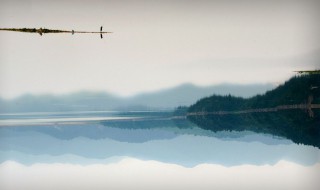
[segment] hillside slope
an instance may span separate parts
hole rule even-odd
[[[296,76],[292,78],[288,81],[274,89],[269,91],[262,95],[257,95],[253,97],[249,98],[245,98],[228,95],[227,96],[213,95],[209,97],[203,98],[198,101],[189,108],[188,112],[202,112],[225,111],[233,111],[250,109],[261,108],[270,108],[275,107],[281,105],[286,105],[303,104],[307,103],[310,96],[312,96],[312,104],[320,104],[320,75],[302,75],[300,76]]]
[[[251,98],[244,98],[234,97],[230,95],[226,96],[222,96],[214,95],[200,100],[195,104],[189,107],[187,115],[188,119],[202,128],[216,132],[219,131],[252,131],[260,133],[266,133],[291,139],[293,142],[316,146],[320,148],[320,109],[312,109],[312,117],[309,110],[304,108],[284,109],[269,109],[270,111],[258,112],[259,108],[265,108],[265,110],[279,106],[288,105],[307,105],[310,103],[320,105],[320,75],[303,75],[294,77],[280,86],[273,90],[269,91],[263,95],[258,95]],[[252,110],[248,112],[242,110]]]

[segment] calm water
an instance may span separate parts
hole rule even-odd
[[[25,167],[31,170],[38,164],[45,164],[49,167],[53,167],[56,163],[75,166],[90,167],[101,163],[100,169],[111,164],[118,164],[118,172],[125,166],[119,165],[128,162],[132,164],[126,167],[143,165],[142,169],[147,166],[150,161],[163,164],[170,164],[161,167],[166,169],[173,164],[180,167],[193,169],[205,164],[209,164],[208,168],[217,166],[227,168],[241,167],[247,165],[264,168],[265,166],[278,167],[279,163],[290,166],[310,168],[310,171],[315,172],[320,162],[320,151],[318,147],[293,143],[292,140],[277,136],[249,131],[223,131],[215,132],[203,129],[183,118],[173,118],[169,112],[68,112],[64,113],[40,113],[18,114],[0,114],[0,176],[8,176],[8,168],[12,171],[18,167]],[[247,171],[247,169],[241,169],[238,171]],[[18,169],[18,173],[25,170]],[[211,172],[218,171],[214,168]],[[29,175],[31,171],[25,174]]]

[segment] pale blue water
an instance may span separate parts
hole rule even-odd
[[[127,157],[131,157],[143,160],[154,160],[166,163],[173,163],[187,167],[191,167],[204,163],[217,164],[225,166],[234,166],[246,164],[259,165],[274,164],[281,160],[285,160],[307,166],[320,162],[320,150],[316,147],[294,143],[289,139],[268,134],[258,133],[250,131],[226,131],[214,132],[202,129],[183,118],[173,118],[169,112],[118,112],[109,111],[105,112],[68,112],[13,114],[0,114],[0,163],[10,160],[25,164],[44,163],[67,163],[76,164],[109,163]]]

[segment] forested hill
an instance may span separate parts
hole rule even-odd
[[[296,76],[273,90],[267,92],[263,95],[258,95],[248,99],[236,97],[230,95],[226,96],[222,96],[214,95],[200,100],[195,104],[189,107],[187,115],[188,119],[202,128],[216,132],[217,131],[230,130],[241,131],[246,130],[261,133],[266,133],[287,138],[296,143],[301,143],[318,147],[320,148],[320,105],[320,74],[314,74],[312,75],[306,75]]]
[[[288,81],[274,89],[269,91],[262,95],[257,95],[253,97],[249,98],[245,98],[235,97],[231,95],[224,96],[214,95],[201,99],[191,106],[189,107],[188,111],[189,113],[204,112],[231,111],[237,111],[253,109],[264,108],[273,108],[278,106],[287,105],[292,105],[307,104],[311,102],[313,104],[320,104],[320,74],[311,74],[309,75],[304,75],[296,76],[292,78]]]

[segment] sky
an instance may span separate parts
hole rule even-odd
[[[0,28],[39,28],[98,31],[101,25],[108,31],[114,32],[100,39],[99,35],[85,34],[45,34],[41,36],[37,34],[0,31],[0,98],[13,98],[27,93],[36,94],[64,94],[82,90],[103,91],[123,96],[130,96],[138,93],[158,90],[188,83],[204,86],[226,83],[241,84],[260,84],[271,83],[277,85],[295,75],[294,71],[299,70],[320,69],[319,16],[320,1],[312,0],[276,0],[264,1],[260,0],[194,1],[157,1],[153,0],[145,1],[79,1],[67,0],[63,1],[29,0],[0,0]]]

